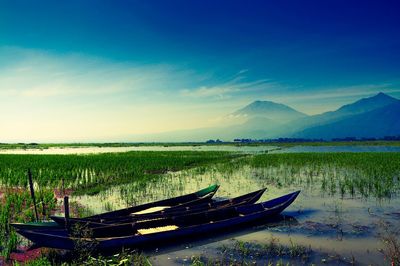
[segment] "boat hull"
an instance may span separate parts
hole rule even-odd
[[[241,214],[232,218],[219,220],[214,222],[210,221],[206,223],[183,227],[174,230],[148,234],[143,235],[139,234],[117,237],[89,239],[79,239],[79,243],[85,243],[88,245],[96,245],[97,251],[108,251],[118,249],[125,247],[134,248],[142,248],[154,244],[160,245],[176,241],[183,238],[208,235],[212,233],[221,233],[251,224],[263,222],[267,222],[274,218],[290,205],[297,197],[300,192],[298,191],[273,200],[262,203],[233,208]],[[19,233],[34,242],[39,246],[62,249],[72,249],[76,248],[77,239],[68,236],[68,232],[64,231],[37,232],[26,230],[20,230]],[[196,215],[190,217],[190,220],[196,220]],[[216,214],[224,214],[221,212]]]
[[[216,185],[211,185],[211,186],[190,194],[185,195],[159,201],[131,207],[101,214],[93,216],[86,217],[81,219],[75,219],[82,221],[91,221],[91,225],[94,227],[98,227],[97,223],[106,218],[112,219],[116,217],[122,217],[119,215],[128,215],[132,212],[135,212],[147,209],[152,207],[164,205],[178,206],[182,207],[189,206],[194,206],[198,204],[208,204],[220,186]],[[51,216],[54,221],[46,221],[23,223],[14,223],[10,224],[17,229],[30,230],[45,230],[50,229],[65,228],[65,217]],[[75,220],[71,217],[71,221]]]
[[[70,225],[81,225],[90,228],[96,228],[112,224],[126,223],[144,220],[157,219],[164,219],[168,217],[183,215],[187,215],[195,213],[200,213],[208,210],[225,208],[234,206],[238,206],[255,203],[261,198],[266,189],[265,188],[260,190],[234,198],[217,202],[205,203],[201,203],[197,205],[184,207],[173,207],[164,211],[147,214],[137,215],[126,217],[120,217],[120,219],[116,220],[115,219],[103,221],[101,223],[97,222],[87,221],[83,219],[75,218],[69,218]],[[18,223],[11,224],[17,229],[26,230],[42,231],[54,229],[65,229],[65,217],[57,216],[51,216],[54,221],[48,222]]]

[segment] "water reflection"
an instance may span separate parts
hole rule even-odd
[[[168,245],[159,246],[154,246],[150,248],[144,250],[149,254],[165,254],[169,252],[173,252],[177,251],[182,250],[182,247],[195,246],[199,246],[208,245],[214,243],[219,243],[219,242],[227,239],[231,239],[257,232],[271,228],[282,226],[294,226],[300,224],[295,217],[287,215],[280,215],[275,217],[268,219],[268,221],[260,221],[252,226],[248,227],[237,228],[234,230],[230,230],[215,232],[211,235],[192,237],[188,239],[175,243],[171,243]],[[156,250],[158,252],[153,252]]]

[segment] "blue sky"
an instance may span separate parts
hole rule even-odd
[[[212,126],[219,123],[224,116],[254,100],[271,100],[284,103],[308,114],[313,114],[334,109],[351,101],[383,91],[400,98],[400,33],[400,4],[396,1],[63,1],[0,1],[0,96],[3,102],[0,106],[1,141],[73,141],[118,140],[130,134],[140,134]]]

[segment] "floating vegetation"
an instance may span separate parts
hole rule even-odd
[[[200,256],[193,256],[191,259],[192,265],[200,266],[207,265],[257,265],[257,263],[261,261],[263,265],[292,265],[287,261],[292,260],[296,260],[303,263],[307,262],[313,253],[310,247],[302,246],[291,241],[289,246],[280,244],[278,239],[272,236],[267,244],[260,244],[238,240],[234,240],[233,244],[225,245],[218,247],[221,253],[219,258]]]
[[[289,244],[281,244],[278,238],[271,235],[267,242],[263,244],[233,239],[233,242],[220,246],[218,254],[205,254],[193,256],[191,258],[192,265],[198,266],[219,265],[230,265],[234,266],[253,265],[283,266],[296,265],[320,265],[324,264],[333,265],[355,265],[356,261],[354,256],[346,257],[333,253],[322,252],[319,250],[313,250],[311,247],[296,243],[290,239]]]
[[[226,256],[235,257],[239,257],[243,264],[246,259],[265,258],[293,258],[299,259],[304,262],[308,260],[312,252],[311,248],[297,244],[291,241],[289,246],[284,245],[279,243],[279,239],[272,236],[267,244],[260,244],[236,240],[233,245],[227,246],[222,246],[221,249],[222,253]]]

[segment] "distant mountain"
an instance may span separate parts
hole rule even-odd
[[[264,117],[273,120],[282,122],[286,122],[295,119],[306,117],[307,115],[296,110],[286,105],[269,101],[255,101],[250,104],[241,109],[240,109],[232,114],[236,116],[259,117]]]
[[[326,112],[318,115],[308,116],[286,105],[268,101],[256,101],[232,113],[218,127],[204,128],[188,130],[181,130],[143,136],[139,136],[134,140],[159,141],[204,141],[210,139],[219,139],[227,141],[231,141],[236,138],[266,139],[271,138],[288,137],[318,139],[326,139],[352,137],[382,137],[387,136],[400,135],[400,100],[392,97],[383,93],[379,93],[371,97],[361,99],[353,103],[345,105],[334,111]]]
[[[379,137],[400,135],[400,101],[396,100],[394,103],[378,108],[374,110],[355,115],[349,116],[341,120],[319,126],[308,128],[295,134],[294,137],[307,138],[320,138],[327,139],[351,137],[356,137],[360,138],[365,137]],[[362,108],[365,106],[359,106]]]
[[[398,102],[399,100],[381,92],[374,96],[366,98],[361,99],[353,103],[345,105],[334,111],[331,111],[316,115],[306,117],[306,118],[296,120],[296,121],[291,124],[290,129],[287,133],[288,136],[298,136],[297,132],[304,130],[307,128],[319,126],[341,120],[347,117],[363,113]]]
[[[326,112],[318,115],[308,116],[293,109],[285,105],[267,101],[256,101],[249,105],[235,112],[234,114],[246,115],[250,117],[246,122],[229,130],[233,134],[237,133],[237,138],[268,138],[287,137],[310,138],[317,139],[322,138],[327,139],[349,137],[382,137],[388,135],[400,135],[400,131],[397,127],[400,122],[400,113],[398,109],[399,100],[381,92],[373,96],[361,99],[353,103],[345,105],[334,111]]]
[[[366,112],[382,107],[395,103],[399,102],[399,100],[388,95],[384,93],[380,92],[374,96],[366,98],[361,99],[351,104],[345,105],[341,107],[332,113],[340,114],[342,116],[350,114],[352,115]]]

